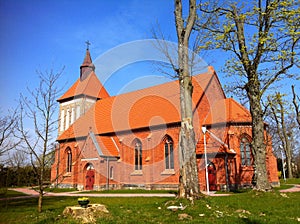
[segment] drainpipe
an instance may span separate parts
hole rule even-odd
[[[109,167],[109,159],[110,158],[106,157],[107,167],[107,177],[106,186],[106,190],[109,190],[109,172],[110,174]]]
[[[56,175],[56,189],[58,186],[58,180],[59,172],[60,158],[60,144],[58,144],[57,151],[58,158],[57,159]]]
[[[228,154],[225,148],[225,170],[226,184],[226,191],[229,191],[229,182],[228,167]]]
[[[226,183],[226,191],[229,191],[229,178],[228,163],[228,153],[226,147],[225,150],[225,167]],[[229,133],[227,134],[228,138],[228,142],[227,146],[228,144],[228,149],[230,149],[230,135]]]
[[[206,185],[207,195],[209,195],[210,194],[209,187],[208,173],[207,169],[208,169],[207,157],[206,140],[206,134],[207,130],[205,126],[203,126],[202,129],[202,131],[204,135],[204,148],[205,164],[205,171],[206,181]]]

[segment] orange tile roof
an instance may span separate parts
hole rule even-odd
[[[119,141],[116,140],[116,137],[106,136],[95,136],[95,134],[91,131],[89,131],[87,138],[86,138],[84,143],[81,148],[81,154],[83,159],[87,159],[96,158],[99,156],[119,157],[119,151],[120,145]]]
[[[233,99],[232,98],[228,98],[226,99],[220,100],[215,103],[211,109],[211,110],[207,117],[204,121],[203,123],[204,125],[208,125],[220,123],[249,123],[252,121],[250,112],[244,107]]]
[[[98,143],[105,156],[118,156],[118,141],[114,136],[114,140],[107,134],[116,132],[125,131],[141,128],[149,128],[156,125],[163,125],[180,122],[180,93],[178,81],[174,81],[159,85],[111,97],[107,97],[97,101],[87,112],[84,116],[81,117],[62,134],[58,137],[58,141],[62,141],[79,137],[86,137],[90,130],[95,134]],[[193,110],[198,108],[203,97],[207,94],[213,98],[218,94],[218,98],[214,101],[208,102],[213,104],[206,105],[210,108],[207,116],[201,119],[200,123],[205,125],[229,122],[251,122],[251,116],[248,110],[230,98],[226,99],[218,79],[214,71],[210,68],[208,72],[193,77]],[[208,150],[213,150],[215,154],[219,150],[224,151],[223,147],[219,148],[213,140],[208,136]],[[198,153],[203,150],[203,140],[197,143],[200,147]],[[218,82],[212,82],[214,80]]]
[[[85,115],[81,117],[67,130],[63,134],[59,136],[58,140],[62,140],[75,137],[86,136],[90,128],[96,134],[104,134],[142,128],[148,128],[157,125],[163,125],[180,122],[180,97],[178,80],[171,82],[127,93],[112,97],[105,98],[98,101],[89,110]],[[216,78],[214,71],[210,70],[207,72],[193,77],[193,84],[194,88],[193,95],[194,108],[198,106],[199,100],[204,94],[204,91],[215,76]]]
[[[119,141],[117,141],[114,137],[106,136],[96,136],[96,139],[100,147],[103,154],[103,155],[108,156],[115,156],[113,157],[119,156],[119,150],[121,146],[120,145]]]
[[[94,72],[92,71],[88,76],[87,78],[81,81],[80,78],[66,91],[66,93],[61,96],[57,101],[60,102],[74,97],[83,95],[95,98],[106,98],[110,96],[99,80]]]

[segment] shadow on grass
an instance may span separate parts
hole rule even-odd
[[[247,193],[252,191],[252,189],[251,188],[247,188],[245,189],[238,189],[230,191],[233,193]]]
[[[79,191],[75,188],[46,188],[45,191],[46,192],[60,193],[67,192],[74,192]]]
[[[4,190],[3,188],[1,189],[0,190],[0,198],[8,198],[20,196],[25,196],[26,194],[12,190],[7,190],[9,189]]]
[[[246,189],[239,189],[227,191],[218,191],[214,194],[234,194],[247,193],[252,191],[252,189],[248,188]]]
[[[261,224],[261,222],[259,221],[251,220],[248,218],[239,218],[238,221],[239,219],[238,223],[253,224]]]
[[[7,200],[7,202],[8,206],[16,208],[20,207],[21,208],[32,207],[37,205],[38,199],[36,198],[28,198],[24,199],[12,200]]]

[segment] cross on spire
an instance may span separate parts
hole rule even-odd
[[[92,44],[88,41],[90,40],[88,40],[85,42],[87,46],[87,50],[89,50],[89,45],[90,45]]]

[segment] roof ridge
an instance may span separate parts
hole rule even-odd
[[[91,137],[92,141],[96,148],[98,153],[100,156],[104,155],[96,139],[94,132],[91,130],[89,132],[89,136]]]
[[[78,78],[73,84],[69,89],[68,87],[68,90],[61,95],[62,96],[58,98],[57,101],[59,102],[65,99],[67,99],[71,97],[74,97],[74,93],[73,89],[75,88],[75,90],[79,84],[80,80],[80,78]],[[64,97],[64,96],[69,94],[66,94],[70,92],[71,92],[73,93],[69,93],[73,95],[69,97]],[[75,87],[76,85],[76,88]]]
[[[228,98],[225,100],[229,100],[230,106],[232,106],[231,102],[236,104],[238,106],[245,112],[250,114],[251,115],[249,110],[245,107],[232,98]]]
[[[156,85],[150,86],[143,88],[134,90],[127,92],[125,92],[114,96],[119,96],[127,94],[134,93],[146,90],[147,89],[156,88],[173,83],[178,82],[178,79],[174,79],[174,80],[162,83]],[[209,71],[195,75],[192,76],[193,79],[196,79],[194,78],[199,77],[203,75],[207,75],[212,74],[211,71]]]
[[[98,122],[92,124],[97,134],[102,133],[107,133],[126,130],[130,130],[140,128],[149,127],[149,125],[158,125],[162,124],[180,122],[180,113],[179,115],[180,102],[179,95],[180,91],[178,79],[148,87],[128,92],[113,96],[109,96],[97,101],[86,111],[85,115],[76,120],[72,125],[74,130],[68,129],[59,136],[59,140],[68,138],[68,134],[74,136],[83,136],[87,133],[83,133],[86,128],[87,122],[91,119]],[[196,90],[193,95],[193,101],[196,102],[201,98],[205,88],[209,85],[211,78],[215,75],[210,71],[192,76],[194,80],[192,80]],[[142,108],[147,110],[145,116],[142,116],[142,120],[137,122],[135,118]],[[114,116],[124,116],[124,112],[128,117],[129,121],[116,121]],[[152,119],[154,115],[159,115],[160,119]],[[160,103],[166,107],[157,107],[158,103]],[[80,124],[80,130],[74,127],[79,127]],[[141,105],[146,105],[145,107],[141,107]],[[111,114],[113,110],[115,114]],[[93,80],[92,75],[90,80]],[[171,117],[171,112],[173,112]]]

